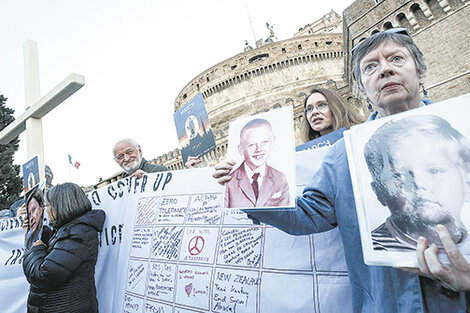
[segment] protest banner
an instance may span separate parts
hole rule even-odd
[[[253,225],[244,212],[233,210],[223,210],[223,188],[211,177],[213,168],[147,174],[141,180],[129,177],[88,193],[89,198],[94,208],[104,209],[107,215],[103,231],[100,235],[100,245],[95,277],[100,312],[251,312],[255,313],[298,312],[351,312],[350,289],[341,241],[337,230],[306,236],[290,236],[268,225]],[[26,302],[29,286],[23,275],[21,263],[23,252],[24,232],[21,228],[21,218],[4,220],[0,237],[0,278],[1,312],[26,312]],[[319,164],[321,157],[312,163],[313,155],[321,150],[308,150],[298,154],[297,163],[302,164],[301,171],[312,173]],[[302,181],[297,183],[299,191],[310,177],[304,173]]]

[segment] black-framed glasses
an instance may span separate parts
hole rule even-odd
[[[328,108],[329,104],[328,102],[321,102],[315,105],[307,105],[305,109],[304,108],[304,113],[307,115],[312,114],[315,108],[318,111],[323,113],[326,112],[327,108]]]
[[[396,34],[394,33],[400,34],[407,35],[405,36],[411,37],[410,33],[408,32],[407,28],[402,27],[399,27],[395,28],[391,28],[381,32],[374,34],[371,36],[369,38],[377,34],[383,33]],[[353,55],[354,51],[358,49],[357,48],[361,46],[361,45],[365,40],[366,39],[362,40],[354,46],[351,50],[351,55]]]

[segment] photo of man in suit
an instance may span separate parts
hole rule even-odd
[[[238,146],[238,151],[244,160],[239,167],[234,170],[230,175],[233,178],[226,184],[225,195],[225,208],[260,208],[264,207],[268,208],[285,206],[289,205],[289,186],[285,174],[267,164],[275,137],[273,134],[270,122],[261,118],[256,118],[247,122],[240,132],[240,142]]]

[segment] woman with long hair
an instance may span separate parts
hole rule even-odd
[[[302,124],[301,129],[302,141],[307,142],[341,128],[345,127],[348,129],[355,124],[359,124],[365,121],[365,118],[357,112],[336,92],[325,88],[314,88],[304,102],[304,108],[305,118]]]

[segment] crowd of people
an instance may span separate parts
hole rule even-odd
[[[407,149],[416,139],[435,145],[459,135],[435,116],[432,121],[422,121],[416,118],[404,122],[400,129],[384,135],[393,126],[385,124],[366,145],[366,158],[373,178],[372,187],[380,202],[390,209],[391,216],[373,232],[374,249],[415,249],[419,268],[400,268],[366,265],[364,261],[353,190],[344,140],[339,140],[328,151],[319,170],[315,172],[301,196],[297,197],[295,210],[262,211],[250,208],[288,205],[289,201],[284,175],[266,163],[274,138],[269,121],[257,119],[245,125],[240,133],[239,151],[245,161],[234,171],[235,161],[227,160],[216,165],[213,175],[221,184],[227,184],[226,207],[240,207],[256,223],[263,222],[293,235],[302,235],[322,232],[338,227],[342,238],[352,293],[353,312],[468,312],[467,293],[470,289],[470,267],[456,245],[467,235],[467,231],[456,216],[445,219],[427,220],[426,225],[409,222],[409,214],[420,215],[418,201],[411,199],[410,190],[384,178],[393,176],[380,166],[378,159],[384,159],[383,136],[389,136],[389,158],[396,164],[411,162],[417,168],[426,157],[426,151],[416,156],[407,155]],[[63,309],[68,312],[97,312],[96,291],[94,283],[94,271],[98,250],[97,233],[102,230],[105,214],[100,210],[91,210],[91,204],[81,189],[76,184],[66,183],[49,188],[45,197],[38,191],[29,195],[23,208],[18,214],[30,213],[25,220],[27,251],[23,262],[24,274],[31,285],[27,312],[57,311]],[[392,29],[375,34],[359,43],[352,49],[353,75],[363,98],[377,110],[366,121],[370,121],[431,104],[430,100],[421,98],[426,70],[424,57],[406,30]],[[328,89],[314,88],[304,102],[305,121],[302,134],[305,143],[344,127],[348,128],[364,122],[365,118],[352,109],[339,94]],[[143,158],[141,146],[134,139],[122,139],[113,146],[114,159],[124,171],[123,176],[141,177],[147,173],[169,171],[165,166],[152,164]],[[439,155],[456,175],[461,175],[456,164],[463,164],[470,169],[470,149],[466,141],[458,144],[462,152],[455,155]],[[435,194],[445,198],[458,197],[467,198],[468,181],[462,181],[462,195],[455,195],[449,190],[435,190]],[[436,124],[435,128],[444,133],[431,136],[420,125]],[[44,206],[49,224],[41,224],[42,217],[33,212]],[[450,261],[448,265],[442,264],[438,257],[439,248],[445,251]],[[195,157],[190,157],[185,165],[189,168],[197,167],[201,160]],[[399,231],[410,241],[405,245],[391,236]],[[452,203],[458,216],[462,206],[462,202]],[[272,193],[266,197],[263,190],[269,183]],[[415,183],[414,188],[426,189],[428,185]],[[397,229],[395,225],[405,225],[405,229]]]

